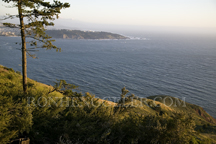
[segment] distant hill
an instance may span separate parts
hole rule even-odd
[[[47,30],[46,33],[54,38],[72,39],[130,39],[126,37],[118,34],[115,34],[107,32],[89,31],[73,30],[61,29],[63,30]]]
[[[108,32],[98,31],[85,31],[77,30],[61,29],[57,30],[57,29],[52,30],[50,29],[45,32],[50,36],[54,38],[72,39],[128,39],[130,38],[121,35]],[[0,36],[20,36],[20,30],[17,28],[11,28],[3,26],[0,22]]]

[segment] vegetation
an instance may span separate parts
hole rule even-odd
[[[174,143],[181,144],[190,143],[194,144],[209,143],[216,143],[215,138],[216,132],[215,127],[215,123],[211,123],[195,111],[198,106],[194,106],[187,103],[186,104],[191,113],[188,114],[186,110],[180,111],[171,107],[167,107],[162,103],[158,101],[155,102],[150,99],[144,99],[131,95],[127,96],[128,90],[123,87],[119,103],[106,101],[96,98],[87,92],[85,95],[72,91],[76,86],[67,83],[63,80],[57,81],[54,87],[50,86],[28,79],[29,88],[27,94],[23,94],[22,89],[22,76],[11,69],[1,66],[0,67],[0,143],[5,144],[22,137],[29,137],[32,143],[57,143],[61,144],[84,143],[147,143],[171,144]],[[198,131],[202,128],[203,132]]]
[[[51,43],[55,40],[50,40],[51,37],[45,33],[45,26],[50,26],[54,25],[51,21],[57,18],[62,8],[68,8],[70,4],[56,1],[52,4],[39,0],[2,0],[8,3],[12,2],[18,9],[18,15],[7,17],[10,18],[18,17],[20,21],[20,25],[3,23],[9,27],[19,27],[21,32],[22,44],[22,76],[17,72],[10,68],[0,66],[0,144],[14,143],[15,139],[29,137],[32,144],[43,143],[57,143],[61,144],[82,143],[115,143],[172,144],[187,144],[216,143],[215,139],[216,131],[215,125],[216,121],[199,106],[193,105],[169,96],[153,96],[146,98],[141,98],[137,97],[133,94],[126,96],[130,92],[125,88],[122,89],[119,102],[115,103],[99,99],[88,93],[84,95],[73,91],[77,86],[69,84],[64,80],[58,80],[53,87],[42,84],[27,78],[27,66],[26,53],[33,57],[28,51],[38,48],[54,49],[61,50]],[[91,32],[71,31],[62,30],[63,37],[80,38],[98,39],[98,37],[103,39],[124,38],[118,35],[100,32],[94,32],[93,36]],[[31,47],[27,50],[26,43],[26,37],[34,38],[29,43]],[[24,17],[28,20],[28,24],[24,24]],[[44,43],[38,46],[38,41]],[[178,102],[178,107],[173,101]]]
[[[63,29],[61,30],[47,30],[47,34],[48,34],[53,37],[56,38],[74,39],[127,39],[127,37],[122,36],[118,34],[116,34],[105,32],[99,32],[87,31],[73,30],[69,30]]]
[[[13,3],[13,6],[17,8],[18,10],[18,14],[16,15],[10,15],[4,19],[20,18],[19,19],[21,24],[17,25],[9,23],[3,23],[5,26],[12,27],[12,28],[17,27],[20,29],[22,44],[22,63],[23,85],[23,89],[24,93],[27,93],[27,60],[26,53],[30,56],[34,58],[36,57],[28,52],[31,51],[37,48],[55,49],[59,52],[60,48],[58,48],[54,45],[51,43],[55,40],[51,40],[51,37],[46,34],[45,31],[45,27],[48,26],[53,26],[54,24],[52,21],[59,17],[60,11],[62,8],[66,8],[70,7],[69,3],[62,3],[59,1],[55,0],[53,4],[50,4],[50,2],[44,2],[44,0],[1,0],[4,2],[9,3]],[[26,42],[26,37],[29,37],[33,39],[32,41],[28,42]],[[31,47],[27,49],[26,44],[27,43],[29,43]],[[38,45],[38,41],[44,44],[41,46]],[[27,24],[24,23],[24,20],[27,20]]]

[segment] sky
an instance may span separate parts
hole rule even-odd
[[[99,24],[127,26],[127,25],[136,26],[174,27],[184,27],[205,28],[216,29],[216,0],[105,0],[60,0],[63,2],[68,2],[71,4],[70,8],[62,10],[62,14],[60,16],[61,19],[68,19],[72,21],[78,21],[88,23]],[[3,15],[7,13],[14,14],[18,11],[15,9],[9,8],[5,8],[5,3],[0,0],[0,15]]]

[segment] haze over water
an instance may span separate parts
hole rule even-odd
[[[58,53],[53,50],[47,51],[42,49],[36,53],[39,59],[28,58],[28,77],[40,82],[53,85],[56,79],[64,79],[69,83],[77,85],[82,92],[89,92],[101,98],[110,97],[120,97],[121,88],[126,87],[129,91],[137,96],[144,97],[155,95],[168,95],[181,98],[186,96],[186,101],[203,107],[211,116],[216,117],[216,56],[216,36],[174,35],[161,35],[140,33],[138,34],[126,34],[130,36],[138,36],[146,39],[120,40],[73,40],[57,39],[55,44],[62,48],[62,52]],[[14,43],[20,41],[20,37],[0,37],[0,64],[11,67],[15,70],[21,71],[21,52],[15,49],[21,47]]]

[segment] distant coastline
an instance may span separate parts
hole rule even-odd
[[[59,30],[47,30],[46,33],[54,38],[72,39],[128,39],[130,38],[121,35],[108,32],[98,31],[88,31],[74,30],[63,29]]]
[[[84,31],[78,30],[60,29],[52,29],[54,30],[49,29],[45,32],[50,36],[54,38],[69,39],[93,39],[97,40],[114,39],[130,39],[129,37],[123,36],[122,35],[108,32],[98,31]],[[0,36],[4,36],[13,37],[20,36],[20,32],[18,28],[9,28],[1,25],[0,28]]]

